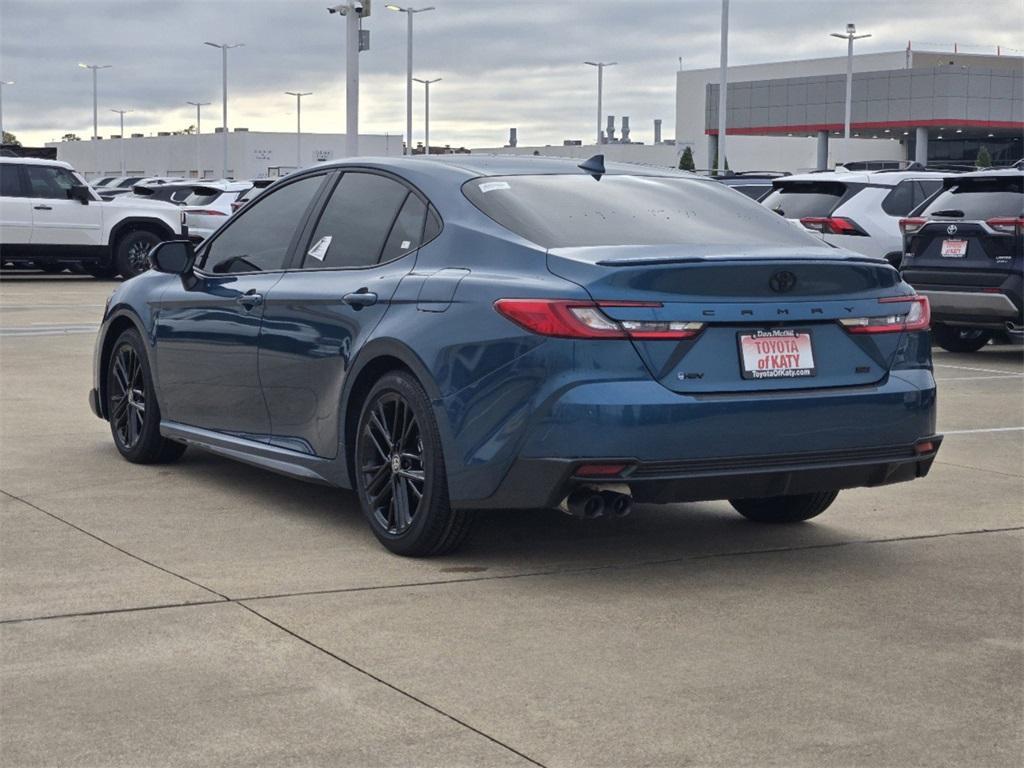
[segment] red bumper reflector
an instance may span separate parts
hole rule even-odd
[[[933,442],[929,441],[926,441],[915,444],[915,452],[919,454],[925,454],[933,452],[936,448]]]
[[[585,464],[577,468],[574,474],[578,477],[607,477],[619,475],[627,466],[626,464]]]

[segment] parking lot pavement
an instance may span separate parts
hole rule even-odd
[[[927,764],[1016,765],[1024,745],[1024,564],[1024,356],[1020,347],[990,347],[975,355],[935,354],[944,445],[929,478],[911,484],[847,492],[813,524],[771,530],[746,523],[724,503],[639,508],[629,519],[585,524],[548,511],[487,514],[463,553],[435,560],[405,560],[384,553],[363,523],[351,494],[283,479],[192,450],[176,465],[139,468],[118,458],[107,429],[86,406],[95,326],[113,283],[81,278],[16,276],[0,282],[0,761],[6,765],[336,764],[341,765],[894,765]]]

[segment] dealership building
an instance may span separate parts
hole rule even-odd
[[[121,168],[130,176],[170,176],[194,179],[221,178],[225,137],[218,127],[216,133],[192,134],[161,133],[151,137],[137,134],[125,139],[115,136],[100,140],[51,142],[45,146],[56,148],[58,159],[69,163],[88,178],[121,174]],[[227,134],[228,164],[226,177],[241,179],[276,177],[296,169],[346,156],[346,135],[339,134],[303,133],[299,144],[296,132],[260,132],[237,128]],[[402,136],[394,134],[359,134],[360,155],[386,156],[401,155],[403,150]]]
[[[910,50],[853,56],[851,140],[843,139],[847,56],[729,67],[728,73],[726,159],[732,169],[788,170],[831,167],[837,163],[869,159],[902,159],[933,163],[973,163],[981,147],[986,146],[995,164],[1009,164],[1021,158],[1024,129],[1024,57],[914,51]],[[718,129],[719,69],[678,71],[676,81],[676,146],[691,146],[697,167],[709,168],[717,151]]]

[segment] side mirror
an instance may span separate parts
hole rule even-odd
[[[159,243],[149,251],[149,259],[153,269],[160,272],[185,276],[192,273],[195,259],[195,250],[193,244],[187,240],[173,240]]]
[[[77,200],[86,206],[95,199],[91,190],[87,185],[74,185],[68,191],[68,197],[73,200]]]

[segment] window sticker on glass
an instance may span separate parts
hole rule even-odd
[[[411,241],[407,240],[402,240],[401,243],[400,247],[403,251],[404,250],[408,249],[411,245]]]
[[[496,190],[505,190],[510,189],[509,183],[502,181],[493,181],[491,182],[485,182],[480,184],[479,187],[480,191],[484,193]]]
[[[323,236],[308,252],[308,255],[320,261],[323,261],[332,242],[332,236]]]

